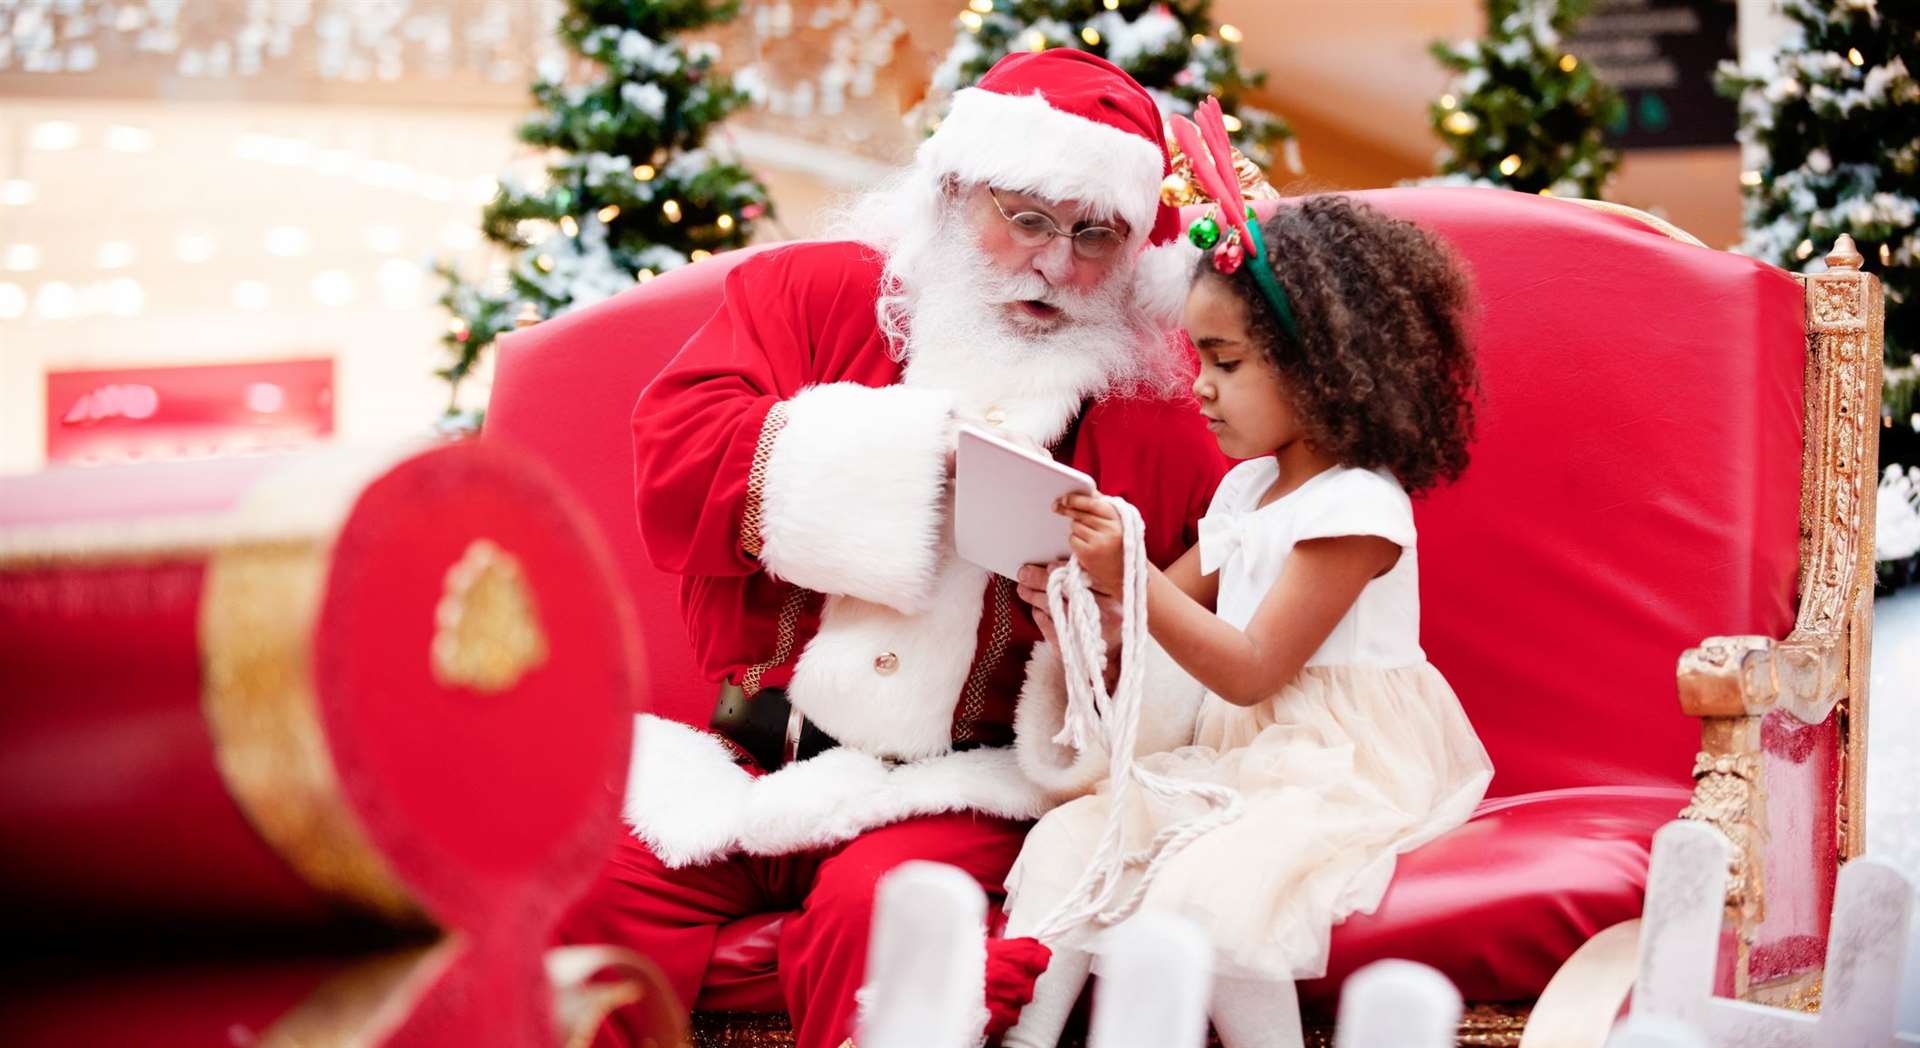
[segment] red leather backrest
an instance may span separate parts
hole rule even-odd
[[[1426,188],[1364,192],[1359,197],[1441,234],[1473,273],[1478,299],[1482,399],[1472,464],[1462,481],[1419,501],[1424,646],[1461,695],[1495,761],[1494,795],[1585,784],[1683,782],[1699,743],[1697,723],[1679,713],[1673,676],[1679,653],[1710,634],[1784,634],[1790,629],[1796,565],[1804,350],[1801,290],[1787,273],[1735,255],[1687,246],[1628,219],[1553,200],[1494,191]],[[639,390],[715,307],[722,276],[749,252],[735,252],[680,270],[598,305],[510,336],[502,347],[485,435],[522,444],[550,461],[602,521],[635,595],[658,713],[701,721],[711,706],[710,686],[695,679],[677,609],[677,584],[647,564],[633,518],[629,413]]]
[[[1456,188],[1373,191],[1364,200],[1443,236],[1472,271],[1479,309],[1477,352],[1483,389],[1472,461],[1461,481],[1416,502],[1422,576],[1422,645],[1457,690],[1495,762],[1495,795],[1594,783],[1685,782],[1699,743],[1699,724],[1678,711],[1675,670],[1678,655],[1707,636],[1751,633],[1782,637],[1791,629],[1798,557],[1798,501],[1803,421],[1804,307],[1799,283],[1783,271],[1743,257],[1683,244],[1632,220],[1565,202],[1496,191]]]
[[[545,459],[578,494],[602,527],[634,601],[650,692],[644,701],[649,712],[704,726],[713,709],[714,685],[699,679],[679,608],[678,578],[655,570],[644,551],[636,522],[631,416],[639,392],[717,308],[725,273],[761,248],[747,248],[687,266],[593,306],[546,321],[502,338],[482,439],[508,440]]]

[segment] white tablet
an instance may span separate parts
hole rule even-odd
[[[1016,578],[1021,565],[1065,559],[1069,554],[1070,520],[1052,509],[1059,498],[1071,492],[1094,493],[1097,489],[1091,477],[1028,448],[1006,441],[983,429],[964,424],[959,431],[955,462],[954,528],[957,553],[968,561],[1009,578]]]

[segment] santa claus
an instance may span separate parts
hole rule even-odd
[[[1014,583],[955,558],[949,519],[949,463],[959,423],[985,424],[1039,445],[1142,510],[1149,557],[1164,565],[1189,545],[1224,465],[1185,390],[1186,355],[1170,331],[1194,256],[1178,240],[1178,213],[1159,198],[1170,164],[1154,99],[1118,67],[1076,50],[1011,55],[953,101],[951,111],[899,180],[860,201],[849,240],[795,244],[758,254],[728,274],[722,306],[640,397],[634,415],[639,524],[656,565],[683,576],[682,603],[694,653],[719,693],[711,726],[640,717],[625,815],[631,831],[561,931],[565,941],[626,944],[655,959],[685,1003],[694,1001],[721,924],[758,911],[790,911],[778,938],[779,979],[800,1048],[835,1048],[851,1037],[876,881],[909,859],[951,863],[995,896],[1032,819],[1101,778],[1107,755],[1055,744],[1064,706],[1061,664]],[[1142,751],[1185,743],[1201,690],[1160,652],[1147,652],[1152,714],[1141,728]],[[1009,1022],[1045,950],[990,944],[986,964],[997,1020]]]

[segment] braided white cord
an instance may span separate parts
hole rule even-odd
[[[1147,565],[1140,512],[1122,499],[1112,499],[1121,519],[1124,555],[1120,671],[1113,695],[1107,693],[1104,678],[1106,650],[1097,603],[1081,565],[1073,559],[1050,576],[1047,589],[1049,611],[1056,626],[1066,677],[1067,705],[1063,726],[1055,742],[1081,749],[1103,733],[1109,751],[1110,814],[1101,840],[1074,889],[1058,902],[1033,935],[1043,941],[1056,940],[1084,924],[1112,925],[1134,914],[1162,866],[1194,839],[1239,817],[1243,804],[1238,792],[1226,786],[1170,779],[1134,765],[1144,687],[1144,655],[1147,642]],[[1205,801],[1212,810],[1161,829],[1143,849],[1130,853],[1124,850],[1125,816],[1136,784],[1163,798],[1195,797]],[[1128,898],[1114,905],[1126,869],[1146,866]]]

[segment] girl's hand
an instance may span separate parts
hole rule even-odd
[[[1105,498],[1085,494],[1073,494],[1064,497],[1056,506],[1056,511],[1073,521],[1068,545],[1096,592],[1117,596],[1123,589],[1124,563],[1123,534],[1119,514]]]

